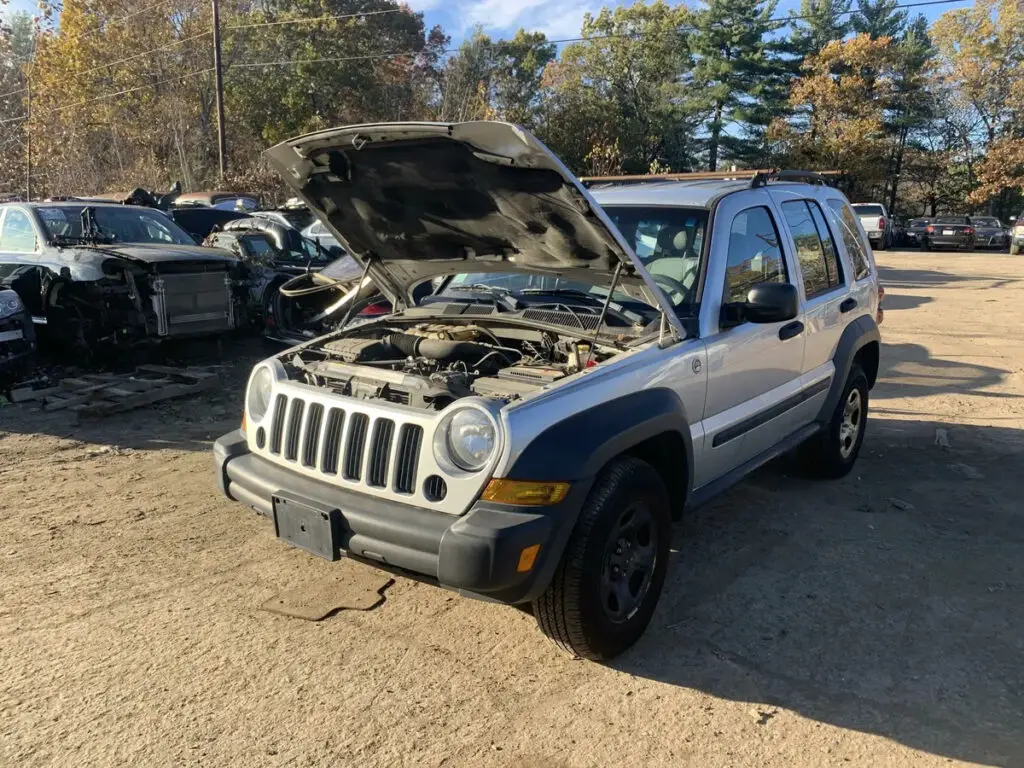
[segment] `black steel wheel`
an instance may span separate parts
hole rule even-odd
[[[611,659],[637,642],[651,620],[666,577],[671,530],[670,498],[659,474],[646,462],[625,455],[610,462],[598,476],[582,508],[556,573],[544,593],[532,605],[540,629],[561,648],[577,657],[598,660]]]

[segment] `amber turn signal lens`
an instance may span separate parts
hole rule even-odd
[[[534,544],[522,549],[517,567],[517,572],[524,573],[530,571],[534,566],[540,548],[540,544]]]
[[[487,501],[516,505],[529,506],[541,506],[557,504],[565,498],[570,484],[562,482],[544,482],[522,481],[503,479],[492,479],[488,484],[481,497]]]
[[[241,421],[240,429],[243,434],[246,434],[247,426],[246,415],[243,410]]]

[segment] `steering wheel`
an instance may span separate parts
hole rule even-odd
[[[659,273],[650,273],[655,282],[659,284],[666,284],[669,289],[666,293],[668,294],[668,298],[677,304],[683,301],[689,293],[688,288],[680,281],[670,276]]]

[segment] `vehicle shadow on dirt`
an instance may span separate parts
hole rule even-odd
[[[883,340],[877,384],[871,393],[872,400],[877,401],[897,397],[917,397],[956,393],[995,398],[1017,398],[1021,396],[1012,393],[992,391],[988,388],[1002,383],[1011,372],[1004,369],[972,362],[965,362],[934,357],[924,345],[909,343],[890,343]]]
[[[874,418],[855,472],[838,483],[804,479],[789,458],[770,465],[713,503],[692,513],[677,530],[666,589],[649,631],[638,645],[613,665],[622,671],[752,704],[751,715],[763,726],[780,706],[817,721],[879,735],[934,754],[989,764],[1021,764],[1024,759],[1024,610],[1024,510],[1019,501],[1019,477],[1024,455],[1024,431]],[[944,429],[949,448],[935,444],[936,429]]]
[[[223,345],[220,355],[211,356],[206,349],[195,355],[181,355],[168,359],[154,358],[122,359],[88,367],[81,365],[63,365],[50,358],[42,360],[36,374],[57,381],[63,376],[104,371],[131,371],[135,365],[150,362],[180,366],[191,365],[210,366],[217,371],[222,383],[220,388],[203,394],[165,401],[131,411],[92,418],[79,418],[70,410],[43,411],[39,402],[8,403],[0,408],[0,434],[43,434],[80,442],[134,450],[159,450],[164,449],[209,451],[211,441],[239,425],[246,382],[255,362],[273,353],[276,349],[259,339],[250,338]]]

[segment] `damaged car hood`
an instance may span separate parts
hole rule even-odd
[[[384,293],[409,304],[411,288],[429,277],[464,272],[520,272],[545,273],[607,286],[621,263],[620,287],[641,294],[651,306],[661,305],[674,320],[673,308],[608,218],[573,175],[539,140],[523,129],[507,123],[471,122],[458,124],[402,123],[351,126],[318,132],[286,141],[267,151],[268,160],[343,245],[364,266]]]
[[[225,250],[196,246],[169,244],[116,244],[98,246],[98,250],[114,256],[150,264],[181,261],[186,262],[199,261],[233,263],[237,261],[234,256]],[[76,250],[91,249],[75,246]]]

